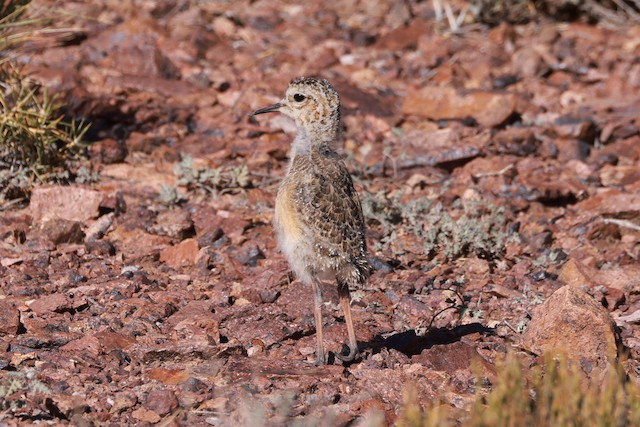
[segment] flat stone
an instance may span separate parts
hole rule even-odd
[[[66,296],[60,293],[54,293],[38,299],[34,301],[28,305],[29,307],[35,314],[40,316],[47,313],[56,311],[70,306],[70,302]]]
[[[198,243],[196,239],[189,238],[184,240],[177,245],[168,247],[164,249],[160,252],[160,261],[175,269],[178,269],[182,267],[191,266],[195,265],[196,259],[198,255]]]
[[[35,188],[32,193],[29,209],[33,218],[37,222],[41,222],[47,219],[54,218],[58,218],[70,221],[75,221],[84,222],[90,219],[98,218],[100,204],[105,195],[101,192],[73,186],[52,186],[48,187]]]
[[[425,87],[420,90],[409,92],[402,105],[401,110],[402,114],[410,114],[428,118],[432,120],[446,120],[450,119],[463,120],[471,117],[483,127],[493,127],[502,124],[516,109],[516,96],[510,92],[492,91],[471,91],[462,93],[451,87]]]

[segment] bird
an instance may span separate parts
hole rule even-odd
[[[345,362],[356,361],[360,356],[350,306],[351,301],[350,288],[361,287],[370,276],[365,235],[365,223],[361,203],[350,174],[343,160],[334,147],[340,135],[340,99],[337,92],[327,80],[313,77],[299,77],[291,81],[286,89],[284,98],[275,104],[254,111],[251,116],[277,111],[293,119],[298,131],[292,143],[286,175],[281,182],[277,193],[273,223],[279,247],[298,279],[312,287],[314,316],[316,332],[316,365],[327,365],[328,359],[323,340],[322,305],[322,295],[320,286],[322,281],[335,281],[348,333],[348,346],[343,345],[341,351],[334,353],[336,357]]]

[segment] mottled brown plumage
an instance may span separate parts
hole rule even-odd
[[[325,80],[310,78],[299,78],[291,82],[282,101],[271,106],[256,111],[252,115],[278,111],[294,119],[298,129],[298,133],[292,145],[289,168],[278,191],[274,221],[279,245],[299,279],[313,287],[314,295],[314,308],[317,336],[317,364],[326,363],[322,332],[320,280],[336,280],[349,337],[349,355],[336,354],[344,361],[354,360],[358,355],[357,343],[351,317],[349,287],[363,284],[369,276],[369,267],[366,257],[365,228],[361,205],[350,175],[344,163],[333,147],[339,132],[339,97],[331,85]]]

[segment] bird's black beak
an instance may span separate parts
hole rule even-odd
[[[282,107],[282,103],[277,103],[270,106],[254,111],[250,116],[253,116],[266,113],[277,111]]]

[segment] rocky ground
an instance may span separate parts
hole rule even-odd
[[[26,209],[3,211],[0,220],[0,384],[3,423],[40,422],[77,424],[242,425],[386,425],[395,422],[406,388],[412,386],[420,403],[440,402],[463,413],[475,399],[477,383],[489,389],[496,376],[496,364],[508,351],[517,353],[526,367],[539,363],[545,350],[566,345],[584,372],[597,380],[616,358],[635,381],[640,359],[640,25],[613,29],[581,22],[558,22],[542,16],[526,24],[487,26],[465,21],[454,35],[447,20],[436,20],[433,2],[350,1],[304,6],[278,1],[202,2],[198,1],[62,1],[55,5],[77,29],[61,41],[36,47],[20,59],[35,78],[65,98],[70,115],[91,121],[90,170],[79,173],[84,184],[36,186]],[[249,119],[249,112],[279,100],[289,80],[300,75],[318,75],[332,81],[343,101],[344,153],[362,199],[367,218],[369,251],[375,271],[365,288],[353,291],[353,312],[363,360],[347,365],[311,366],[315,341],[310,289],[294,279],[276,246],[270,222],[278,183],[285,171],[293,124],[278,114]],[[334,284],[325,284],[325,342],[334,353],[347,338]],[[456,13],[465,2],[451,2]]]

